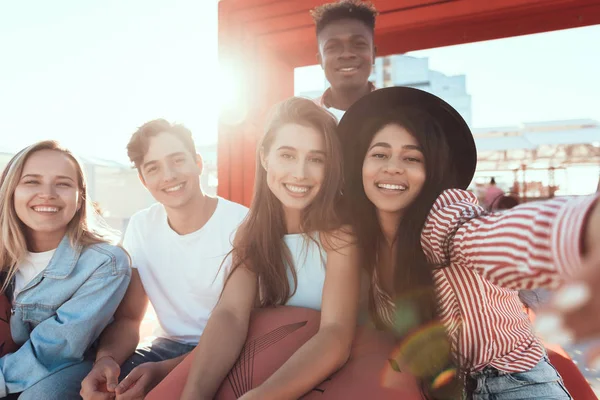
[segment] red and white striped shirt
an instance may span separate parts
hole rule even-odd
[[[433,274],[439,301],[441,320],[446,327],[450,338],[457,344],[471,371],[478,371],[488,366],[507,372],[521,372],[533,368],[544,355],[543,346],[533,332],[528,316],[524,312],[517,290],[543,287],[556,288],[564,277],[570,275],[581,266],[580,251],[585,216],[599,196],[592,196],[572,199],[558,198],[541,202],[527,203],[502,213],[489,214],[477,204],[476,196],[467,191],[452,189],[443,192],[434,203],[422,231],[421,244],[429,261],[439,268]],[[375,301],[380,319],[389,321],[391,299],[385,300],[382,290],[375,286]]]

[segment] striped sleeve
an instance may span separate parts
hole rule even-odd
[[[486,213],[477,203],[476,197],[469,192],[452,189],[444,192],[438,197],[427,219],[422,233],[421,242],[428,259],[435,265],[444,266],[455,264],[471,268],[487,280],[499,286],[515,290],[542,287],[556,287],[563,277],[573,274],[581,266],[580,249],[585,218],[598,196],[590,196],[572,199],[559,198],[541,202],[527,203],[501,213]]]

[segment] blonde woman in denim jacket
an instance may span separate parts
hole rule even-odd
[[[11,306],[10,326],[13,339],[19,348],[14,352],[0,357],[0,398],[59,400],[78,399],[81,380],[87,375],[92,366],[90,359],[93,344],[112,317],[126,291],[130,278],[129,257],[123,249],[110,243],[110,232],[93,211],[87,196],[86,183],[81,165],[71,153],[52,141],[43,141],[26,148],[13,157],[5,169],[0,182],[0,294],[8,296]]]

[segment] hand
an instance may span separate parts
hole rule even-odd
[[[94,365],[91,371],[82,382],[80,394],[84,400],[106,400],[114,398],[120,372],[120,367],[118,364],[112,357],[107,356],[99,359]]]
[[[596,317],[600,314],[600,293],[597,288],[600,287],[600,240],[593,248],[589,248],[584,260],[584,265],[580,273],[560,288],[552,298],[550,305],[537,315],[535,324],[537,332],[545,341],[565,346],[572,343],[600,336],[600,319]]]
[[[600,294],[597,289],[600,288],[600,240],[593,251],[589,252],[585,260],[584,269],[576,277],[573,281],[569,283],[557,293],[555,303],[557,308],[562,312],[565,326],[570,328],[573,332],[575,341],[579,341],[596,337],[600,337],[600,320],[597,315],[600,315]],[[579,300],[574,302],[571,300]]]
[[[142,399],[165,377],[168,372],[163,366],[162,362],[149,362],[138,366],[131,371],[119,384],[116,389],[117,400],[133,400]]]
[[[554,307],[563,313],[564,326],[571,330],[576,341],[587,339],[600,336],[600,320],[596,316],[600,315],[600,297],[595,289],[599,287],[600,281],[600,200],[597,200],[589,214],[585,226],[582,258],[584,264],[581,271],[577,276],[558,292],[554,299]]]

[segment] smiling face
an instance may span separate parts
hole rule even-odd
[[[169,133],[160,133],[150,139],[149,146],[140,167],[140,176],[144,185],[155,199],[169,209],[178,209],[190,204],[192,200],[201,194],[199,178],[202,171],[200,156],[194,157],[179,139]]]
[[[290,123],[279,128],[269,149],[265,149],[261,154],[261,162],[266,171],[267,186],[282,204],[286,213],[292,211],[296,212],[305,209],[315,198],[319,192],[325,176],[325,169],[326,155],[323,134],[311,127]]]
[[[343,19],[329,23],[318,35],[319,51],[318,58],[328,81],[335,90],[359,90],[367,84],[374,61],[375,52],[372,32],[363,22],[351,19]]]
[[[403,212],[415,200],[422,190],[426,177],[425,160],[419,144],[412,134],[402,127],[396,124],[391,124],[384,127],[373,136],[363,163],[362,174],[364,190],[367,197],[375,206],[380,214],[392,214],[401,216]]]
[[[67,227],[81,205],[81,200],[78,175],[75,163],[64,153],[54,150],[41,150],[32,153],[24,164],[21,176],[13,196],[16,214],[25,227],[28,240],[50,242],[58,244],[67,231]],[[35,243],[31,247],[35,247]]]

